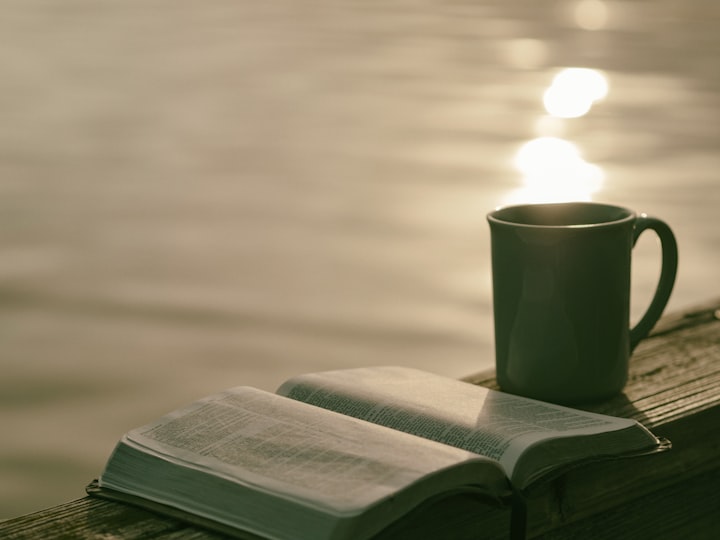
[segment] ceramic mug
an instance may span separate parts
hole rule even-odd
[[[669,226],[659,219],[606,203],[573,203],[517,205],[499,209],[487,215],[491,233],[492,268],[497,380],[502,390],[542,400],[568,404],[598,400],[620,393],[627,381],[629,357],[640,340],[646,337],[664,310],[674,285],[678,260],[676,240]],[[660,237],[662,249],[662,269],[657,287],[649,307],[636,325],[630,329],[631,251],[640,234],[650,228]]]

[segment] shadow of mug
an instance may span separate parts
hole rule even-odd
[[[647,336],[667,304],[675,281],[678,259],[676,240],[669,226],[661,220],[605,203],[571,203],[518,205],[498,209],[487,215],[491,233],[491,245],[497,380],[502,390],[546,401],[567,404],[603,399],[619,393],[627,382],[629,357],[640,340]],[[639,322],[631,329],[629,320],[632,249],[642,231],[654,230],[662,242],[662,269],[652,302]]]

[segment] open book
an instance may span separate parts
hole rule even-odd
[[[418,370],[396,367],[373,367],[301,375],[283,384],[276,394],[240,386],[203,399],[125,435],[117,445],[99,479],[87,488],[91,494],[126,500],[245,538],[309,540],[370,538],[395,525],[417,508],[431,508],[433,502],[458,493],[501,503],[508,501],[512,491],[521,491],[579,463],[591,460],[651,453],[666,446],[636,421],[589,413],[506,394]]]

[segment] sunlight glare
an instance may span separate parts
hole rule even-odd
[[[599,71],[587,68],[566,68],[555,76],[552,83],[543,95],[543,102],[548,113],[558,118],[576,118],[587,114],[595,102],[599,101],[605,98],[608,92],[608,85],[606,77]]]
[[[529,203],[575,201],[584,201],[591,200],[591,195],[601,188],[604,178],[603,170],[596,165],[589,163],[582,158],[579,148],[571,142],[555,137],[540,137],[525,143],[518,151],[514,159],[514,165],[523,175],[524,187],[510,194],[505,203]]]

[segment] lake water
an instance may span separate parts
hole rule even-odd
[[[603,1],[321,1],[273,0],[264,2],[139,0],[105,1],[0,0],[0,407],[0,519],[80,497],[122,433],[192,399],[240,383],[272,390],[293,373],[366,364],[401,364],[459,376],[493,365],[488,210],[515,201],[586,199],[616,203],[661,217],[671,224],[680,242],[680,271],[669,309],[680,309],[718,294],[720,222],[720,72],[718,68],[720,5],[709,0]],[[657,278],[657,242],[647,233],[634,251],[633,315],[642,311]]]

